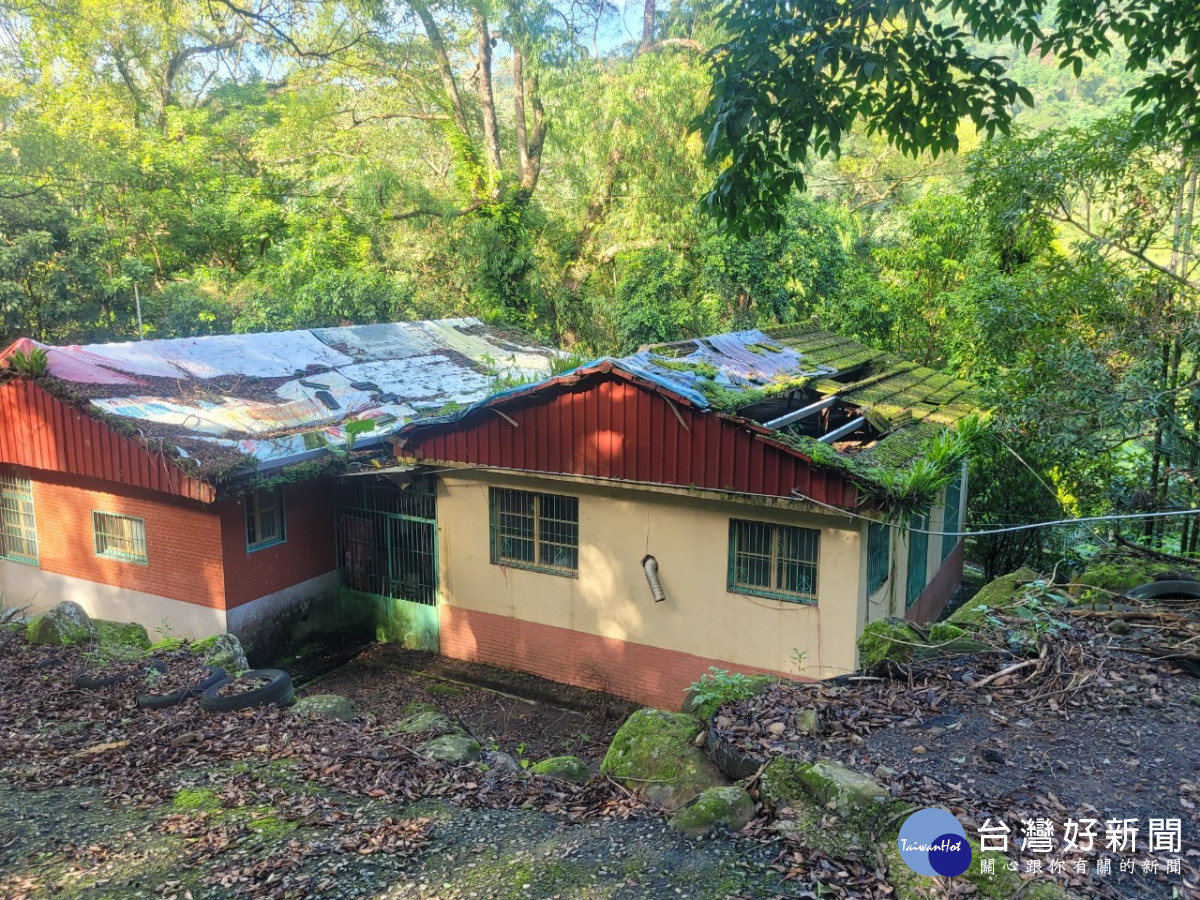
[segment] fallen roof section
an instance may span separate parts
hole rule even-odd
[[[660,393],[673,402],[735,420],[761,436],[769,433],[773,440],[814,461],[844,469],[861,481],[876,481],[881,471],[904,469],[921,457],[930,440],[980,408],[976,396],[968,383],[808,325],[738,331],[666,344],[647,346],[624,358],[600,358],[556,377],[503,391],[448,415],[415,421],[400,432],[401,439],[426,428],[450,426],[478,408],[497,409],[574,383],[599,371],[608,372]]]
[[[474,317],[254,334],[244,334],[76,346],[50,347],[22,338],[0,356],[45,350],[52,389],[92,411],[127,423],[148,440],[160,440],[205,473],[205,463],[219,463],[223,472],[235,467],[237,458],[262,471],[343,451],[377,445],[410,420],[477,402],[505,385],[547,377],[561,351],[534,345],[521,335],[490,328]]]

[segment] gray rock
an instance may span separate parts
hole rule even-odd
[[[67,646],[91,641],[97,638],[97,629],[84,609],[74,602],[64,601],[44,613],[33,618],[28,624],[26,634],[30,643],[37,644]]]
[[[700,836],[718,826],[739,830],[747,825],[754,816],[755,808],[754,801],[744,789],[736,786],[713,787],[701,792],[691,804],[679,810],[669,822],[672,826],[683,833],[694,836]]]
[[[484,754],[484,761],[490,770],[499,773],[513,775],[519,775],[525,773],[519,764],[510,754],[499,751],[489,751]]]
[[[590,774],[587,764],[579,758],[567,755],[549,758],[531,766],[530,771],[534,773],[581,785],[587,783],[590,778]]]
[[[796,731],[802,734],[813,736],[819,735],[820,729],[820,722],[818,714],[815,709],[809,708],[805,708],[797,711],[793,717],[793,725]]]
[[[235,635],[229,634],[218,635],[212,642],[211,649],[206,659],[206,664],[223,668],[228,673],[233,674],[248,670],[250,666],[239,639]]]
[[[479,761],[482,757],[480,745],[473,739],[468,736],[460,734],[447,734],[433,739],[425,743],[421,748],[421,752],[426,758],[458,765]]]
[[[355,713],[354,705],[349,699],[339,695],[331,694],[320,694],[306,696],[298,700],[291,709],[294,714],[302,716],[321,718],[331,718],[348,722],[353,720]]]

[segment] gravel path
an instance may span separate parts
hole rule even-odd
[[[249,897],[394,898],[398,900],[488,900],[680,898],[706,900],[776,897],[781,875],[770,868],[779,848],[727,835],[698,840],[682,837],[657,818],[570,825],[553,815],[530,810],[467,809],[428,799],[408,807],[347,797],[347,803],[370,804],[372,816],[430,819],[429,843],[413,855],[345,853],[331,846],[328,829],[306,826],[279,829],[262,818],[263,811],[224,810],[200,815],[223,816],[237,837],[226,849],[199,863],[183,864],[195,851],[196,839],[164,832],[163,822],[178,811],[169,805],[144,809],[106,804],[98,791],[86,788],[27,791],[0,784],[0,896],[7,898],[224,898]],[[257,866],[302,858],[300,865],[247,881],[245,875]]]

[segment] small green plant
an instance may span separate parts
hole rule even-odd
[[[27,354],[17,350],[13,351],[7,359],[7,365],[19,374],[34,378],[45,375],[48,370],[48,357],[46,349],[35,347]]]
[[[804,671],[809,653],[798,648],[794,648],[792,652],[792,660],[798,674]]]
[[[717,705],[728,702],[733,702],[751,696],[761,685],[754,679],[741,673],[734,673],[710,665],[708,672],[702,675],[698,681],[691,684],[687,690],[692,698],[693,708],[704,709],[713,704]]]

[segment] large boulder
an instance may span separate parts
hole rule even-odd
[[[859,656],[859,664],[862,669],[868,669],[886,660],[898,663],[904,663],[913,659],[914,651],[924,643],[920,634],[907,622],[897,619],[886,619],[868,623],[858,638],[857,645]]]
[[[734,830],[741,830],[752,820],[755,810],[754,801],[743,788],[736,786],[711,787],[700,793],[692,803],[679,810],[670,820],[670,824],[679,831],[692,836],[700,836],[719,826]]]
[[[222,634],[206,641],[212,640],[206,662],[209,666],[218,666],[231,674],[239,673],[249,669],[250,665],[240,641],[235,634]]]
[[[601,773],[623,781],[630,789],[650,802],[672,811],[682,807],[708,788],[728,785],[729,781],[693,742],[702,729],[696,718],[689,715],[654,709],[642,709],[633,713],[617,732],[601,765]]]
[[[296,715],[314,718],[330,718],[348,722],[353,720],[355,713],[354,705],[348,698],[334,694],[317,694],[303,697],[296,702],[291,708],[291,712]]]
[[[96,627],[82,607],[73,602],[64,601],[47,611],[35,617],[28,623],[26,634],[30,643],[47,645],[66,646],[88,642],[96,639],[98,635]]]
[[[587,783],[590,777],[588,766],[584,761],[576,757],[567,755],[549,758],[534,764],[529,769],[533,773],[581,785]]]
[[[482,757],[481,748],[478,742],[468,736],[460,734],[447,734],[430,740],[421,747],[421,753],[427,758],[456,765],[460,765],[479,761]]]

